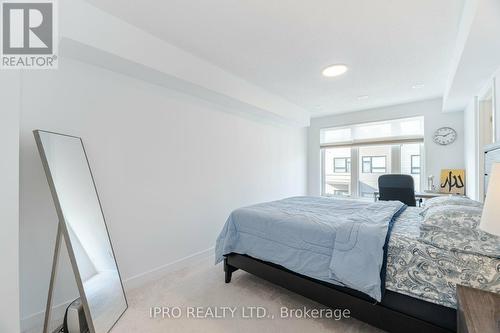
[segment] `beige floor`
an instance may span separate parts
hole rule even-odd
[[[318,304],[242,271],[233,272],[233,281],[229,284],[225,284],[221,265],[216,266],[203,264],[195,269],[185,269],[169,275],[157,281],[130,292],[128,296],[129,308],[113,329],[111,333],[132,332],[150,333],[162,332],[257,332],[261,333],[274,332],[383,332],[368,325],[354,319],[344,319],[337,321],[330,319],[286,319],[280,318],[280,308],[298,309],[303,307],[321,309],[321,305]],[[186,313],[189,307],[203,307],[204,312],[208,306],[219,306],[236,307],[235,316],[223,319],[187,318]],[[150,310],[152,306],[165,307],[179,307],[182,313],[181,318],[150,318]],[[242,318],[242,309],[247,306],[259,306],[265,308],[268,317],[274,315],[274,319],[248,319]],[[248,314],[250,309],[246,308]]]

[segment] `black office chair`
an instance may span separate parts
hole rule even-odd
[[[383,175],[378,178],[379,196],[379,200],[388,201],[400,201],[404,203],[409,206],[416,206],[416,201],[414,187],[414,181],[412,177],[408,175],[398,174],[390,174],[386,175]]]

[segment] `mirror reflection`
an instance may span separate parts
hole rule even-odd
[[[107,333],[126,309],[127,304],[115,258],[97,193],[81,138],[40,131],[36,131],[35,136],[43,149],[46,167],[50,173],[49,177],[49,184],[55,196],[56,207],[64,221],[63,231],[68,242],[68,249],[77,278],[81,283],[79,287],[83,289],[83,301],[87,301],[88,306],[86,310],[91,316],[87,319],[90,330],[96,333]]]

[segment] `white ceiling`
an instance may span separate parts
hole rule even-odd
[[[143,0],[139,2],[131,0],[87,0],[92,4],[164,40],[196,55],[240,77],[290,101],[307,110],[314,116],[346,112],[425,99],[443,95],[456,39],[464,0],[380,0],[312,0],[218,0],[214,1],[190,0]],[[344,76],[333,78],[322,78],[321,70],[332,63],[345,63],[351,68]],[[412,85],[423,83],[423,88],[413,90]],[[360,95],[369,95],[368,99],[358,100]]]

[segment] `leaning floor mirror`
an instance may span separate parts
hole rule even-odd
[[[58,231],[47,304],[44,333],[48,333],[48,325],[52,295],[54,287],[54,278],[56,273],[59,248],[63,238],[67,248],[80,296],[79,302],[83,307],[85,329],[92,333],[108,333],[127,308],[127,302],[101,205],[82,140],[78,137],[37,130],[34,135],[59,219]]]

